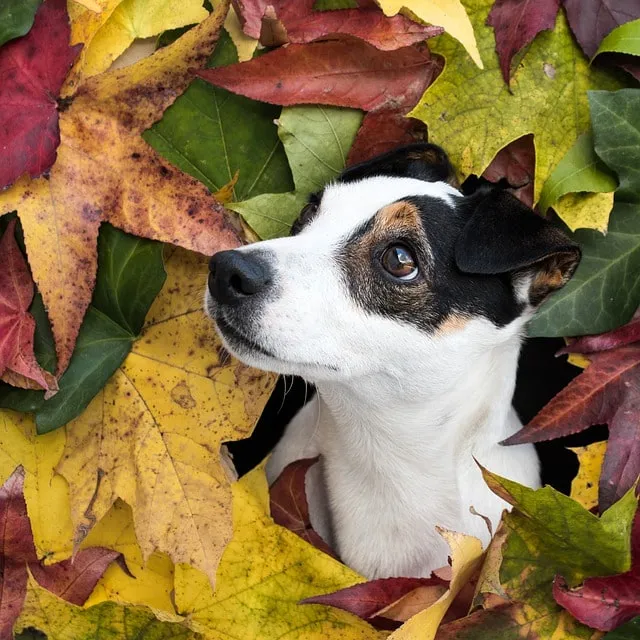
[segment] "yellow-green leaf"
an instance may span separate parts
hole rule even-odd
[[[466,50],[473,61],[479,68],[484,68],[474,33],[474,28],[464,7],[460,0],[376,0],[387,16],[392,16],[403,10],[412,17],[416,17],[421,21],[441,27],[453,37],[457,39]]]
[[[30,627],[42,631],[51,640],[195,640],[202,637],[189,629],[180,617],[163,614],[163,620],[157,619],[152,610],[145,607],[122,606],[113,602],[106,602],[86,609],[66,602],[38,585],[30,574],[27,586],[26,596],[22,612],[14,627],[16,633]]]
[[[233,509],[234,535],[224,553],[218,571],[215,595],[203,573],[183,564],[175,567],[175,598],[178,611],[187,617],[191,627],[209,638],[232,638],[258,640],[285,638],[289,640],[324,640],[335,638],[342,640],[369,640],[384,637],[366,623],[352,614],[326,606],[297,604],[301,599],[338,590],[363,581],[362,577],[329,556],[316,549],[291,532],[275,524],[269,514],[268,488],[262,465],[233,485]]]
[[[586,91],[592,88],[617,88],[618,84],[602,71],[590,67],[571,35],[564,13],[560,10],[554,31],[544,31],[538,35],[514,72],[510,88],[504,83],[499,67],[493,30],[485,24],[493,0],[465,0],[464,4],[472,21],[485,67],[483,72],[464,56],[461,45],[446,33],[434,40],[433,51],[444,56],[446,63],[444,71],[427,91],[411,114],[427,123],[432,141],[446,148],[462,179],[471,174],[481,175],[501,148],[524,135],[533,133],[536,155],[535,186],[535,202],[539,199],[542,186],[560,160],[570,149],[578,137],[588,129],[589,113]]]

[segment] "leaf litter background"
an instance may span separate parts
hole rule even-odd
[[[630,320],[639,303],[640,96],[630,79],[637,71],[640,5],[561,2],[423,0],[266,3],[257,0],[216,3],[213,15],[198,2],[117,0],[10,3],[0,13],[0,65],[5,77],[0,93],[0,137],[10,154],[1,171],[0,375],[0,514],[3,520],[1,635],[34,627],[55,638],[111,637],[492,638],[540,637],[579,638],[637,636],[640,528],[634,493],[640,466],[638,320]],[[306,198],[347,165],[399,144],[427,137],[434,141],[445,145],[462,179],[473,173],[504,182],[524,201],[563,219],[583,246],[585,257],[572,283],[546,303],[531,324],[532,335],[573,336],[615,330],[605,336],[580,338],[566,348],[588,368],[512,440],[538,442],[607,422],[611,438],[576,451],[581,465],[569,498],[548,487],[535,492],[484,471],[488,485],[513,505],[485,552],[474,538],[443,530],[453,563],[427,579],[398,578],[368,582],[340,563],[310,527],[303,487],[308,461],[288,470],[269,493],[262,466],[237,481],[223,442],[248,437],[274,385],[274,377],[242,366],[224,352],[201,308],[208,254],[250,238],[286,235]],[[132,41],[158,36],[162,50],[130,67],[106,71]],[[47,51],[57,55],[34,56],[34,44]]]

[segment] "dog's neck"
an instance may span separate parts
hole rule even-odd
[[[474,455],[488,446],[494,446],[513,431],[510,418],[520,344],[519,334],[498,345],[463,357],[459,353],[452,357],[441,357],[423,368],[410,380],[399,379],[392,373],[379,373],[344,382],[321,382],[317,384],[320,413],[324,414],[323,427],[332,432],[326,434],[325,456],[349,459],[354,468],[370,471],[373,464],[382,472],[387,462],[397,471],[398,466],[394,456],[402,458],[404,464],[414,462],[422,467],[431,461],[455,471],[451,461],[470,451]]]

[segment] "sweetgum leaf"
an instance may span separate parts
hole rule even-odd
[[[0,138],[0,147],[3,151],[3,160],[0,164],[0,190],[6,188],[24,174],[36,177],[48,170],[55,161],[60,138],[56,100],[65,77],[81,49],[81,45],[69,46],[69,24],[65,0],[46,0],[37,11],[33,27],[26,36],[8,43],[0,49]],[[46,49],[46,55],[39,54]]]
[[[32,27],[34,21],[35,13],[43,0],[5,0],[0,6],[0,46],[13,39],[27,34]]]

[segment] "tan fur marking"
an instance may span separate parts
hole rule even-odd
[[[436,334],[447,334],[462,330],[469,323],[469,317],[453,313],[452,313],[438,326]]]
[[[383,233],[390,229],[403,229],[410,228],[417,229],[421,228],[420,213],[417,207],[410,203],[404,201],[400,201],[391,204],[381,209],[376,215],[374,223],[374,234]]]

